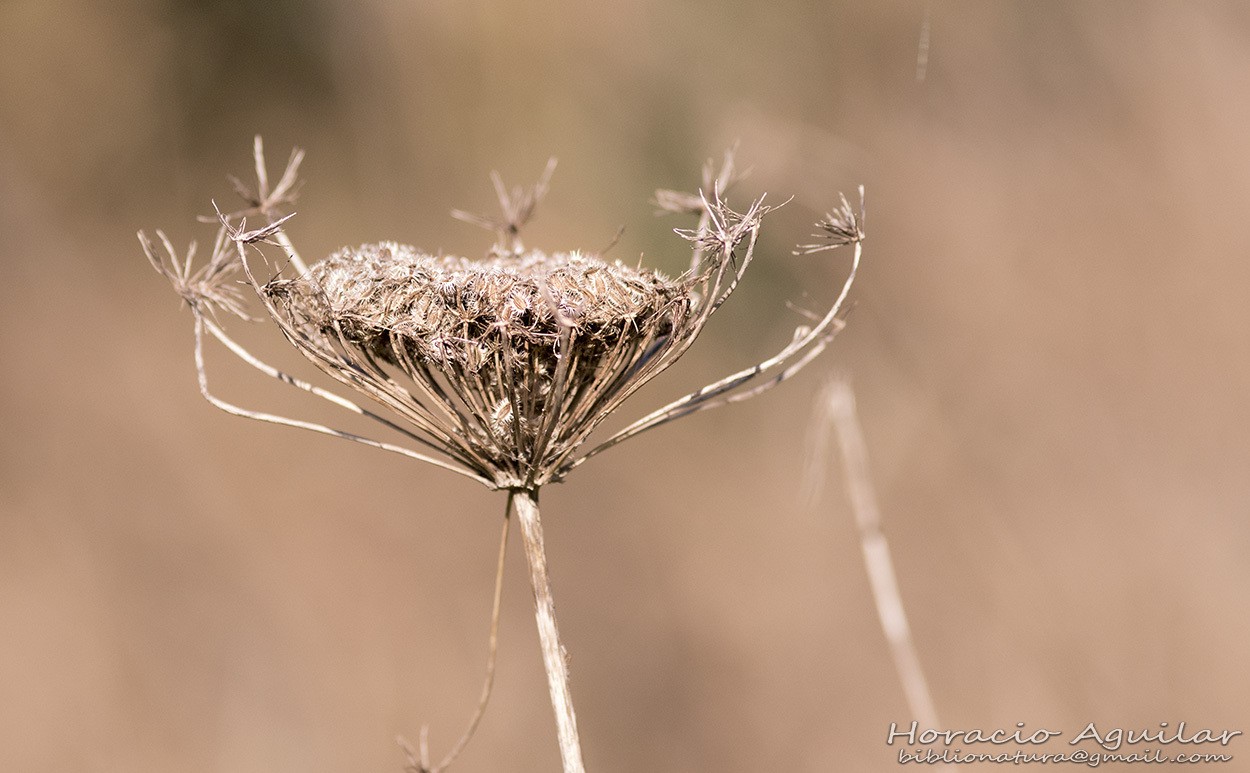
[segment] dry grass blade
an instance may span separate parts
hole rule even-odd
[[[879,620],[890,649],[892,659],[912,715],[924,727],[934,728],[941,727],[908,623],[887,541],[881,529],[881,516],[869,470],[867,449],[857,415],[853,390],[847,380],[837,379],[829,383],[819,397],[817,431],[835,435],[840,452],[846,482]],[[808,474],[821,474],[815,469]]]

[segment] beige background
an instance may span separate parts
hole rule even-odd
[[[837,191],[867,185],[869,242],[850,327],[804,377],[754,402],[684,420],[611,451],[543,494],[548,546],[589,767],[594,771],[894,771],[886,727],[909,717],[874,614],[843,485],[832,465],[817,506],[800,494],[819,386],[834,371],[853,377],[904,598],[946,727],[1147,726],[1163,722],[1250,730],[1250,562],[1250,303],[1250,8],[1235,2],[511,2],[118,2],[0,1],[0,645],[0,769],[8,771],[395,771],[402,763],[392,738],[429,723],[436,753],[457,736],[478,691],[501,497],[396,457],[221,415],[197,396],[191,364],[190,316],[141,258],[134,231],[163,227],[180,243],[212,235],[192,217],[232,198],[224,175],[247,173],[251,134],[263,132],[277,162],[294,143],[307,147],[306,188],[289,232],[306,256],[385,237],[476,256],[489,239],[446,216],[450,207],[489,208],[488,170],[528,182],[552,153],[562,164],[529,239],[545,248],[598,248],[626,223],[616,256],[677,270],[689,254],[647,202],[655,186],[689,186],[701,161],[737,139],[754,173],[742,190],[797,198],[767,221],[761,254],[741,289],[686,360],[627,406],[631,416],[778,349],[799,319],[784,301],[814,309],[846,271],[846,255],[789,256]],[[555,771],[558,757],[519,551],[509,566],[497,697],[458,771]],[[213,353],[218,391],[239,403],[309,417],[333,415]],[[266,357],[307,373],[271,330],[244,334]],[[932,30],[926,79],[916,82],[918,43],[928,13]]]

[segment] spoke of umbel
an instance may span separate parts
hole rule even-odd
[[[529,566],[531,583],[534,594],[536,620],[555,718],[564,773],[585,773],[576,724],[576,719],[570,691],[567,661],[558,633],[544,547],[536,490],[521,490],[514,493],[513,499],[522,533],[525,552]]]

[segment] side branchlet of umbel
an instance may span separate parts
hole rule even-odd
[[[219,224],[213,251],[204,266],[193,268],[194,246],[181,258],[161,231],[154,242],[141,232],[140,241],[149,259],[190,307],[194,318],[194,356],[201,394],[214,406],[235,415],[338,437],[435,465],[509,493],[504,522],[517,513],[535,595],[535,608],[565,773],[584,770],[565,658],[556,626],[538,507],[538,491],[601,452],[649,429],[690,414],[752,397],[793,376],[823,351],[842,326],[841,313],[859,265],[864,237],[862,199],[855,210],[844,197],[819,225],[818,241],[797,247],[796,256],[853,246],[850,270],[828,309],[797,328],[790,342],[773,356],[671,402],[604,438],[594,433],[633,393],[678,361],[737,286],[754,257],[762,221],[771,209],[762,195],[738,210],[727,203],[726,190],[739,177],[730,151],[719,165],[707,163],[698,193],[657,191],[655,202],[660,211],[699,216],[695,228],[675,230],[693,246],[690,268],[676,279],[578,250],[550,253],[525,248],[519,236],[547,189],[556,162],[550,161],[536,186],[510,189],[492,174],[502,213],[495,218],[454,211],[453,216],[493,231],[497,239],[482,259],[452,258],[389,242],[344,249],[309,267],[300,259],[283,228],[299,186],[297,171],[304,154],[296,148],[278,182],[270,186],[260,137],[254,142],[255,188],[233,181],[245,206],[211,218]],[[244,409],[210,392],[204,357],[205,333],[259,372],[380,424],[397,437],[393,443],[315,423]],[[293,376],[258,359],[225,332],[220,314],[250,319],[239,278],[244,277],[267,317],[306,359],[340,385],[368,398],[371,408]],[[409,770],[430,773],[448,767],[477,727],[493,680],[500,596],[497,580],[485,685],[468,730],[439,763],[431,762],[424,731],[419,751],[409,751]],[[266,243],[281,250],[284,269],[261,274],[255,264]],[[261,218],[262,226],[248,231],[247,218]],[[506,529],[497,570],[502,571]]]

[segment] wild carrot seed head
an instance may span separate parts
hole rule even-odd
[[[779,353],[681,397],[637,420],[583,453],[579,450],[595,430],[629,396],[680,358],[736,287],[753,257],[762,218],[770,210],[759,197],[742,213],[729,208],[722,195],[737,175],[730,152],[719,169],[708,163],[699,195],[661,190],[654,200],[660,211],[699,215],[697,228],[676,230],[694,246],[689,270],[676,280],[577,252],[548,254],[524,248],[519,233],[547,189],[554,159],[534,187],[509,189],[493,174],[502,216],[489,217],[454,211],[456,217],[495,232],[496,242],[483,260],[430,255],[392,242],[342,250],[308,269],[283,231],[282,208],[294,200],[303,152],[295,149],[279,182],[270,187],[260,137],[253,144],[257,183],[254,190],[235,181],[247,207],[227,215],[216,208],[220,226],[212,255],[204,267],[193,269],[194,247],[181,259],[163,233],[157,232],[161,248],[141,232],[138,237],[149,260],[191,308],[195,318],[195,359],[200,391],[211,404],[231,414],[353,441],[451,470],[491,487],[510,489],[525,539],[565,771],[582,769],[564,654],[555,625],[537,507],[537,491],[597,454],[651,428],[702,410],[750,398],[792,377],[822,352],[842,325],[838,315],[856,274],[861,254],[863,210],[855,211],[845,199],[819,224],[818,242],[799,246],[795,254],[811,254],[853,244],[851,270],[829,311],[802,327]],[[224,401],[209,390],[203,347],[208,335],[260,372],[398,433],[420,448],[409,448],[312,422],[251,410]],[[396,420],[270,366],[239,345],[211,318],[219,310],[247,317],[233,276],[241,269],[285,337],[325,373],[389,408]],[[261,244],[281,247],[296,276],[260,282],[247,262],[247,250]],[[443,762],[431,768],[423,743],[421,757],[409,752],[411,771],[443,770],[464,746],[481,716],[485,694],[466,734]],[[490,684],[500,587],[497,583],[487,692]],[[246,230],[248,216],[263,217],[262,227]]]
[[[862,187],[859,212],[844,199],[819,225],[818,243],[800,245],[794,254],[811,254],[853,244],[851,269],[830,309],[795,330],[794,338],[775,355],[681,397],[584,449],[594,432],[627,398],[678,360],[739,283],[752,260],[762,219],[771,209],[760,196],[743,211],[731,209],[722,194],[739,177],[730,152],[719,167],[706,164],[699,194],[657,190],[655,202],[660,211],[700,215],[696,228],[674,230],[694,246],[689,270],[675,279],[577,251],[549,254],[524,248],[519,234],[547,190],[554,159],[534,186],[510,189],[492,175],[502,214],[494,218],[454,210],[453,216],[495,232],[495,243],[482,260],[432,255],[392,242],[342,250],[308,269],[283,231],[283,208],[294,199],[303,152],[295,149],[280,180],[270,187],[260,139],[255,139],[256,192],[236,182],[247,208],[230,214],[216,213],[220,226],[212,257],[203,268],[192,270],[192,254],[180,259],[159,231],[164,254],[143,233],[139,236],[149,259],[191,306],[196,318],[196,367],[204,398],[229,413],[355,441],[454,471],[492,487],[535,492],[599,453],[649,429],[690,414],[752,397],[795,375],[822,352],[842,325],[839,315],[859,264],[863,236]],[[408,448],[310,422],[248,410],[219,399],[209,391],[202,352],[206,334],[267,375],[384,425],[418,446]],[[255,358],[208,318],[218,309],[247,316],[232,276],[241,268],[285,337],[324,373],[381,404],[395,420],[287,374]],[[246,256],[262,244],[281,247],[295,277],[259,280]],[[247,231],[244,218],[259,215],[264,225]]]
[[[341,250],[295,279],[269,281],[262,290],[294,333],[291,340],[339,373],[368,374],[369,386],[407,404],[413,398],[387,382],[385,369],[397,369],[418,387],[414,392],[441,405],[436,417],[450,419],[447,435],[469,440],[466,451],[502,486],[550,478],[561,461],[608,413],[615,397],[647,374],[646,364],[693,332],[689,324],[698,279],[671,280],[658,272],[612,263],[578,252],[547,254],[533,249],[519,254],[492,254],[481,260],[426,254],[404,244],[380,243]]]
[[[531,250],[518,257],[493,257],[482,260],[424,254],[406,245],[383,243],[344,249],[310,268],[308,274],[295,280],[270,282],[267,292],[285,299],[294,315],[326,334],[341,326],[346,338],[391,365],[401,365],[410,356],[439,365],[458,365],[477,371],[494,363],[496,355],[530,353],[547,369],[555,368],[562,325],[572,327],[582,344],[606,352],[637,331],[653,329],[663,335],[682,322],[691,304],[687,287],[652,270],[636,269],[576,252],[549,254]]]

